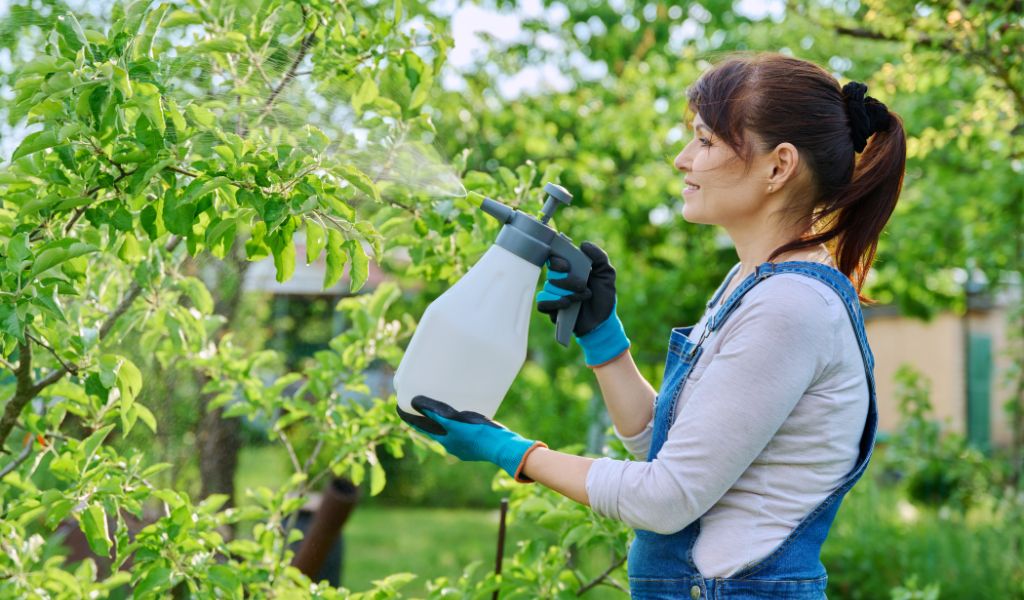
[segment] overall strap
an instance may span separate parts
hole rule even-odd
[[[848,476],[847,484],[851,485],[861,474],[865,468],[872,452],[877,422],[877,410],[875,399],[874,358],[867,341],[858,294],[850,281],[844,274],[833,267],[820,263],[805,261],[790,261],[779,263],[763,263],[737,287],[711,321],[709,329],[713,331],[719,329],[730,315],[741,303],[743,297],[753,286],[774,275],[785,273],[796,273],[817,279],[832,288],[842,300],[856,336],[863,361],[869,392],[870,401],[868,419],[860,444],[860,456],[855,467]]]
[[[730,270],[719,287],[708,302],[705,308],[709,309],[717,303],[727,287],[734,277],[741,265],[741,263],[736,263]]]

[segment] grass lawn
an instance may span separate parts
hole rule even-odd
[[[374,581],[395,573],[406,572],[416,575],[416,579],[401,589],[404,597],[414,598],[426,596],[426,582],[444,576],[455,580],[471,562],[481,561],[478,573],[492,570],[495,559],[499,514],[497,507],[493,510],[450,508],[410,508],[376,505],[370,500],[356,507],[344,529],[343,586],[357,593],[369,589]],[[287,456],[279,446],[243,447],[235,484],[240,491],[259,486],[276,487],[286,480],[291,471]],[[505,550],[507,558],[514,550],[517,542],[530,536],[549,535],[545,530],[522,523],[509,524]],[[606,587],[600,587],[585,595],[590,600],[618,600],[624,598],[624,594]],[[599,560],[587,572],[599,573],[604,566]],[[240,505],[252,501],[240,496]]]
[[[358,507],[345,528],[345,549],[343,585],[353,591],[366,591],[375,580],[397,572],[412,572],[418,577],[402,589],[404,596],[414,598],[426,595],[426,582],[443,575],[455,580],[472,561],[483,561],[478,573],[493,569],[495,558],[499,517],[499,510],[380,507]],[[547,535],[543,530],[522,524],[510,524],[506,541],[506,557],[515,549],[517,541],[532,535]],[[622,600],[626,594],[602,585],[584,596],[590,600]],[[605,565],[595,562],[587,572],[597,573]],[[586,562],[597,559],[591,556]]]
[[[412,596],[425,593],[425,582],[441,576],[458,577],[465,566],[474,561],[482,561],[486,569],[494,568],[499,514],[497,510],[396,508],[392,507],[358,507],[345,527],[344,586],[354,591],[364,591],[371,586],[371,582],[397,572],[410,572],[418,577],[402,590]],[[506,553],[511,549],[511,540],[507,540]]]

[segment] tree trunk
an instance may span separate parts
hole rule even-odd
[[[225,494],[228,498],[226,506],[234,505],[235,486],[234,482],[242,442],[238,420],[223,418],[224,408],[209,409],[208,405],[213,395],[204,395],[200,402],[202,415],[197,434],[197,443],[201,485],[200,498],[206,498],[214,494]],[[229,254],[219,265],[215,281],[207,283],[215,301],[214,312],[226,318],[225,326],[215,334],[215,344],[234,327],[237,310],[242,298],[244,278],[250,263],[244,255],[240,256],[236,251]],[[205,374],[196,373],[197,389],[203,389],[208,380]],[[230,530],[221,532],[227,539],[233,538],[233,525]]]
[[[205,498],[214,494],[227,494],[229,507],[233,503],[235,489],[234,479],[238,464],[238,455],[242,444],[237,424],[231,419],[223,419],[223,408],[207,410],[208,398],[203,398],[203,415],[197,436],[197,444],[199,452],[199,464],[201,479],[200,497]]]

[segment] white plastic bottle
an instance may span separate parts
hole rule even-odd
[[[423,315],[394,378],[399,408],[410,413],[417,413],[410,403],[415,396],[422,395],[444,402],[459,410],[471,410],[492,419],[525,361],[530,317],[536,288],[541,272],[540,268],[498,245],[493,245],[473,267],[457,283],[429,305]]]
[[[394,379],[400,409],[408,413],[417,414],[410,402],[421,395],[443,402],[461,411],[474,411],[492,419],[525,360],[530,316],[542,267],[550,257],[557,256],[568,263],[567,275],[585,283],[591,268],[590,259],[565,236],[546,224],[556,208],[570,203],[572,196],[560,186],[548,182],[544,189],[548,196],[540,220],[488,198],[483,199],[480,208],[503,224],[496,241],[466,275],[427,308],[402,359]],[[556,319],[556,340],[568,347],[580,307],[578,302],[559,310]]]

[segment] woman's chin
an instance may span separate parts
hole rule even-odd
[[[681,211],[681,215],[685,221],[695,224],[710,224],[703,214],[689,202],[685,202]]]

